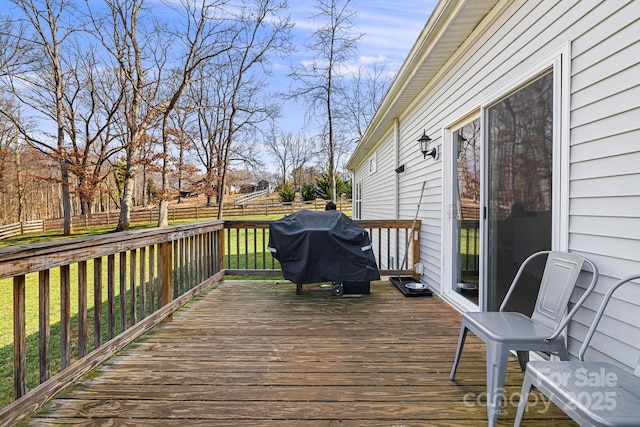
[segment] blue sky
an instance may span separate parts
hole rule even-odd
[[[358,44],[358,53],[352,65],[355,69],[360,65],[367,66],[376,61],[388,63],[388,71],[397,71],[401,66],[436,5],[438,0],[352,0],[350,8],[356,12],[354,32],[363,34]],[[289,0],[290,13],[296,24],[294,31],[295,43],[299,51],[290,57],[275,64],[273,80],[274,90],[286,90],[290,82],[286,77],[292,65],[296,66],[306,59],[310,59],[310,55],[306,54],[303,45],[317,28],[318,23],[310,21],[306,18],[314,14],[314,0]],[[305,106],[290,100],[283,109],[283,116],[279,123],[280,128],[297,133],[304,119]]]

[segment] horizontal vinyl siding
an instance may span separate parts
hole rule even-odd
[[[377,159],[377,167],[375,172],[371,173],[368,170],[368,159],[363,172],[363,202],[362,219],[389,219],[395,217],[395,167],[395,158],[393,141],[391,136],[388,136],[375,152]]]
[[[585,253],[599,266],[601,278],[594,296],[588,300],[585,309],[579,312],[570,330],[575,339],[569,341],[570,352],[575,354],[603,295],[616,279],[640,270],[640,36],[640,2],[606,2],[595,9],[592,19],[596,22],[572,42],[571,142],[569,250]],[[595,336],[588,357],[634,367],[637,361],[640,343],[640,285],[628,284],[617,293],[599,327],[603,333]]]

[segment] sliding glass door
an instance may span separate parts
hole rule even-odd
[[[449,221],[445,226],[451,259],[445,267],[450,280],[449,295],[466,308],[476,307],[492,311],[498,309],[520,265],[532,253],[551,248],[552,234],[554,109],[554,73],[549,71],[530,81],[484,109],[483,113],[451,128],[449,154],[451,159],[446,169],[450,178],[448,210]],[[539,281],[544,265],[544,259],[524,276],[524,285],[512,299],[510,310],[530,313],[534,305]]]
[[[534,252],[551,249],[552,216],[553,164],[553,72],[550,71],[503,99],[486,110],[486,193],[485,202],[487,210],[486,227],[486,250],[487,310],[498,309],[519,267],[526,258]],[[520,289],[510,308],[527,314],[531,312],[538,291],[537,287],[543,267],[542,263],[534,268],[534,273],[525,275],[526,285]]]

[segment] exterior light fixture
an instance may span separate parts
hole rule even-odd
[[[426,135],[426,131],[423,131],[423,135],[418,139],[420,146],[420,150],[426,160],[427,155],[437,160],[439,156],[439,153],[436,147],[429,149],[430,142],[432,141],[430,137]]]

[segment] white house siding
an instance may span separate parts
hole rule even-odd
[[[606,2],[598,6],[588,18],[589,25],[581,27],[572,44],[570,129],[571,133],[569,249],[586,253],[599,266],[601,277],[597,291],[602,294],[617,278],[640,270],[640,2]],[[619,291],[618,298],[610,304],[610,315],[600,325],[607,335],[597,335],[592,344],[595,350],[594,357],[633,366],[637,363],[640,344],[640,287],[632,285]],[[586,310],[580,313],[571,330],[578,337],[583,337],[593,315]],[[596,309],[600,298],[592,298],[587,304],[592,310]],[[579,340],[569,342],[572,353],[577,351]]]
[[[462,118],[489,105],[515,81],[548,63],[559,52],[570,52],[570,102],[564,106],[565,117],[569,117],[568,131],[563,136],[562,144],[569,145],[569,159],[564,159],[569,181],[564,199],[568,206],[568,230],[563,230],[570,251],[583,254],[598,264],[601,276],[596,295],[587,301],[586,309],[579,312],[569,331],[569,351],[575,355],[601,296],[616,279],[640,269],[640,1],[551,0],[531,1],[499,1],[486,17],[398,117],[400,129],[399,164],[405,164],[405,172],[399,176],[398,212],[400,218],[412,218],[415,214],[422,181],[427,182],[419,217],[422,221],[421,259],[426,268],[423,280],[440,291],[451,284],[441,277],[443,221],[448,209],[443,204],[443,160],[422,159],[417,141],[424,129],[437,145],[443,143],[443,130]],[[597,335],[593,343],[596,348],[595,356],[632,366],[637,360],[640,343],[640,317],[629,315],[640,312],[640,287],[632,286],[621,291],[621,299],[613,302],[612,310],[600,325],[607,335]],[[395,163],[384,166],[379,160],[377,177],[368,177],[358,168],[356,179],[362,179],[367,190],[363,197],[363,218],[378,217],[394,204],[394,196],[375,187],[386,181],[385,191],[394,178]],[[393,140],[388,136],[377,149],[378,153],[393,152]]]
[[[362,179],[362,219],[386,219],[395,218],[395,147],[392,129],[378,148],[373,150],[356,174],[356,179]],[[384,235],[380,238],[376,233],[371,236],[376,258],[383,269],[391,268],[390,264],[396,268],[398,264],[396,253],[395,239],[388,239]],[[376,167],[375,172],[369,172],[369,160],[373,155],[376,160]],[[383,257],[377,252],[379,247],[382,254],[391,254],[393,261]]]

